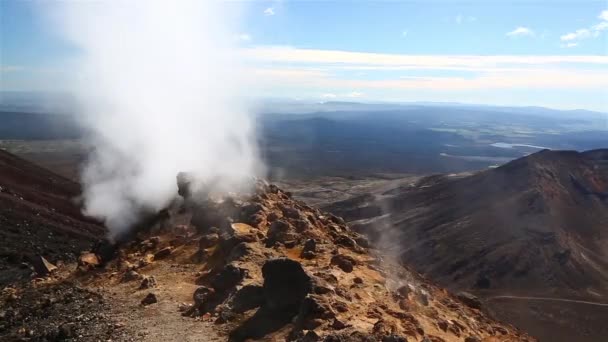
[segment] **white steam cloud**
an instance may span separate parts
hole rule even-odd
[[[261,172],[252,117],[243,98],[244,71],[240,66],[237,49],[232,47],[234,31],[231,24],[236,23],[235,5],[228,6],[216,1],[136,1],[62,2],[51,9],[54,26],[82,52],[78,61],[79,67],[74,72],[79,76],[76,94],[83,105],[82,119],[93,147],[92,154],[82,173],[86,214],[103,219],[113,235],[119,234],[133,224],[141,210],[158,210],[167,205],[177,193],[176,176],[179,171],[191,171],[203,182],[230,192]]]

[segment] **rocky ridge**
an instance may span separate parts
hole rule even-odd
[[[117,282],[135,279],[142,282],[137,288],[149,288],[150,278],[144,275],[158,263],[187,263],[195,265],[198,270],[190,280],[193,290],[191,302],[180,305],[181,315],[219,324],[228,341],[243,341],[251,339],[301,341],[520,341],[534,340],[511,327],[500,324],[486,317],[474,297],[464,296],[464,301],[429,283],[415,273],[382,256],[381,251],[374,250],[365,237],[350,230],[341,218],[321,211],[295,199],[274,185],[258,182],[254,194],[213,200],[192,192],[182,177],[179,186],[184,202],[167,211],[165,219],[145,233],[139,235],[140,239],[119,250],[116,259],[105,268],[120,270],[124,275],[112,273]],[[151,292],[143,296],[142,305],[152,306],[164,300]]]

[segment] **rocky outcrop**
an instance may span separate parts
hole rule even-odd
[[[527,341],[531,339],[511,327],[500,325],[445,291],[429,283],[371,246],[368,240],[348,227],[341,218],[323,212],[294,199],[276,186],[258,182],[253,193],[220,199],[201,198],[198,192],[195,196],[185,181],[179,188],[185,199],[181,207],[170,210],[171,220],[182,224],[155,232],[158,236],[142,237],[140,242],[118,252],[116,263],[121,263],[124,274],[147,269],[145,264],[156,270],[165,265],[177,266],[181,260],[198,263],[200,271],[192,281],[197,286],[192,295],[192,304],[179,305],[183,315],[214,322],[227,332],[227,339],[234,342],[260,339],[272,341],[461,341],[466,337],[483,339],[496,335],[505,341]],[[139,289],[163,287],[142,272]],[[154,301],[151,293],[141,302],[150,306]]]

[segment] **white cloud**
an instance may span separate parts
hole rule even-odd
[[[544,67],[550,64],[577,63],[598,64],[608,64],[608,56],[600,55],[477,55],[422,55],[388,54],[331,50],[304,49],[282,46],[265,46],[242,49],[243,54],[250,59],[268,63],[286,63],[319,64],[333,68],[340,67],[359,68],[369,70],[385,68],[390,69],[474,69],[495,68],[501,65],[512,65],[517,64],[521,66],[537,65]]]
[[[348,98],[360,98],[365,95],[361,92],[357,91],[353,91],[351,92],[342,94],[330,93],[325,93],[320,96],[321,98],[326,99]]]
[[[409,33],[409,31],[407,30],[403,30],[401,35],[403,36],[401,37],[407,37]]]
[[[511,31],[505,34],[510,37],[529,36],[533,36],[535,35],[534,31],[529,28],[520,26]]]
[[[269,7],[265,9],[263,13],[267,16],[271,16],[275,15],[275,11],[273,7]]]
[[[591,33],[592,32],[587,29],[579,29],[574,32],[570,33],[560,36],[560,40],[563,41],[569,41],[585,39],[591,37]]]
[[[463,16],[460,14],[458,14],[455,18],[455,20],[457,24],[461,24],[463,20]]]
[[[574,42],[567,42],[569,43],[562,44],[561,47],[564,48],[572,48],[578,46],[578,43]]]
[[[607,29],[608,29],[608,21],[604,21],[598,24],[593,26],[592,28],[595,32],[600,33],[598,32],[603,31]]]
[[[608,30],[608,10],[603,10],[598,17],[598,18],[602,20],[600,23],[593,25],[588,28],[582,28],[572,32],[560,36],[560,40],[563,42],[579,42],[586,39],[598,37],[603,31]],[[567,44],[563,44],[562,47],[572,47]]]

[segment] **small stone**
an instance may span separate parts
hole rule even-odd
[[[459,292],[456,297],[466,305],[472,308],[479,309],[481,309],[482,305],[482,303],[480,299],[474,295],[470,293],[466,292]]]
[[[195,291],[193,295],[194,305],[198,308],[202,307],[208,300],[210,298],[215,294],[215,291],[211,288],[210,288],[203,286],[199,286]]]
[[[332,328],[336,330],[341,330],[347,327],[347,325],[343,322],[336,318],[333,322],[332,324]]]
[[[172,252],[173,248],[171,247],[165,247],[154,254],[154,260],[159,260],[168,257]]]
[[[345,272],[349,273],[353,271],[356,261],[352,257],[344,255],[339,254],[334,256],[331,259],[331,264],[338,266],[339,268]]]
[[[39,276],[44,277],[49,275],[54,272],[57,268],[57,267],[48,261],[48,260],[41,256],[36,256],[32,261],[34,268],[35,271]]]
[[[359,277],[355,277],[353,280],[354,283],[357,284],[361,284],[363,283],[363,279]]]
[[[127,282],[130,281],[139,280],[143,278],[143,276],[137,272],[133,270],[129,270],[131,271],[126,272],[124,276],[123,277],[123,281]]]
[[[143,298],[145,299],[142,299],[141,304],[145,306],[157,303],[157,298],[155,294],[154,293],[150,293]]]
[[[199,248],[201,249],[205,249],[211,247],[215,245],[219,242],[219,235],[215,233],[211,233],[213,234],[209,234],[205,235],[199,239]]]
[[[139,288],[142,289],[147,289],[151,288],[156,287],[157,283],[155,277],[151,276],[144,276]]]
[[[93,268],[98,266],[102,263],[101,262],[97,256],[96,254],[90,252],[86,252],[82,254],[81,254],[78,261],[79,265],[86,268]]]

